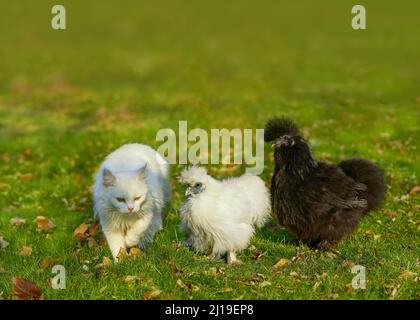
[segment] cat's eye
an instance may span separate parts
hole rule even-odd
[[[138,196],[134,198],[134,201],[137,201],[141,199],[141,196]]]
[[[115,199],[119,202],[125,202],[125,198],[122,198],[118,197]]]

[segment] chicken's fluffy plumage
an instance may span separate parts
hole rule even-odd
[[[246,175],[234,178],[230,178],[220,181],[210,177],[204,168],[194,166],[183,171],[179,177],[180,182],[188,186],[187,193],[188,195],[180,210],[181,220],[181,226],[189,235],[188,244],[198,250],[204,250],[211,247],[213,257],[227,254],[228,263],[235,262],[235,253],[247,247],[254,232],[254,225],[259,227],[263,225],[269,215],[270,207],[269,193],[262,179],[256,176]]]
[[[385,197],[386,187],[382,170],[370,161],[363,159],[350,159],[343,161],[336,165],[317,161],[314,157],[306,140],[301,136],[297,127],[292,120],[285,118],[276,118],[267,122],[265,140],[272,143],[274,147],[275,167],[271,186],[272,208],[280,223],[295,234],[301,241],[310,245],[322,248],[333,248],[336,243],[350,234],[354,231],[363,215],[381,205]]]

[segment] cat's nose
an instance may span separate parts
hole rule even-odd
[[[134,210],[134,207],[127,207],[128,211],[131,212]]]

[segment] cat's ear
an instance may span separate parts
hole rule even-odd
[[[111,173],[111,171],[105,168],[103,170],[103,184],[106,188],[107,187],[111,186],[115,184],[116,180],[115,176]]]
[[[137,171],[138,178],[141,180],[144,180],[146,177],[146,171],[147,163]]]

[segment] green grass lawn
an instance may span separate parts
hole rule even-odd
[[[420,299],[420,276],[419,196],[407,196],[414,186],[419,185],[420,60],[419,23],[420,2],[366,1],[368,30],[354,31],[350,26],[352,1],[229,1],[213,1],[198,5],[197,1],[142,2],[136,1],[61,1],[67,10],[67,31],[53,31],[50,26],[52,1],[26,1],[0,3],[0,236],[10,244],[0,251],[0,298],[13,299],[11,277],[22,277],[37,283],[46,299],[141,299],[150,297],[152,292],[160,299]],[[389,191],[384,208],[366,217],[355,234],[339,244],[336,254],[315,252],[297,244],[293,236],[277,226],[274,220],[256,234],[249,248],[240,254],[243,265],[230,267],[179,245],[187,236],[178,230],[178,209],[183,199],[183,190],[176,178],[183,166],[171,166],[173,200],[167,210],[164,229],[156,235],[155,241],[140,256],[107,266],[97,267],[110,253],[106,245],[90,247],[73,239],[73,230],[93,217],[90,188],[96,168],[108,153],[126,142],[141,142],[157,147],[156,132],[163,127],[178,130],[178,120],[187,120],[190,128],[263,128],[265,121],[275,115],[289,115],[305,129],[318,159],[332,162],[355,156],[368,158],[385,169]],[[61,260],[66,269],[67,290],[51,289],[51,268],[42,268],[42,261],[47,257]],[[352,290],[351,264],[366,266],[366,289]],[[209,171],[218,178],[242,174],[246,165],[237,167],[212,166]],[[265,169],[261,176],[269,186],[273,165],[271,149],[265,146]],[[57,226],[49,233],[37,232],[36,216],[46,216]],[[26,224],[11,227],[10,219],[17,216],[25,218]],[[32,254],[26,257],[19,254],[22,246],[32,246]],[[277,270],[273,266],[281,257],[291,262]]]

